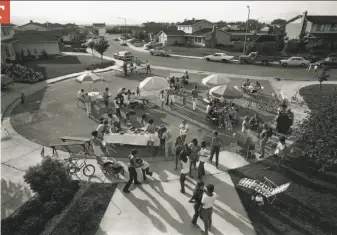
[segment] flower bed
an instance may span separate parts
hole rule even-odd
[[[114,65],[116,63],[113,61],[106,61],[108,62],[93,64],[86,67],[86,70],[90,70],[91,72],[91,70],[100,69],[106,68]]]
[[[51,235],[57,235],[62,234],[62,235],[85,234],[95,234],[98,228],[100,223],[116,189],[117,184],[101,183],[93,183],[83,194],[81,198],[71,207],[70,211],[66,214],[58,225],[54,229]]]
[[[41,72],[36,72],[32,69],[22,65],[18,64],[2,64],[1,67],[1,72],[2,74],[6,74],[13,78],[15,82],[20,83],[27,83],[32,84],[46,79]]]

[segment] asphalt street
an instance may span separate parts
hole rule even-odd
[[[162,57],[152,56],[148,53],[136,51],[126,46],[121,46],[119,41],[114,41],[113,39],[117,35],[111,35],[107,34],[106,37],[110,44],[110,46],[105,54],[107,56],[112,56],[112,54],[121,51],[131,51],[135,57],[139,57],[142,62],[148,60],[152,65],[163,66],[173,68],[179,68],[189,70],[195,70],[215,72],[221,73],[236,74],[253,76],[270,77],[275,77],[283,79],[300,80],[318,80],[312,74],[308,72],[306,68],[283,67],[275,65],[270,66],[254,65],[246,65],[226,63],[208,62],[204,60],[183,58],[169,57]],[[331,78],[337,78],[336,72],[337,70],[330,70]]]

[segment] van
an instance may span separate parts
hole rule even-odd
[[[11,77],[5,74],[1,74],[1,89],[5,89],[9,87],[10,86],[14,85],[14,79]]]
[[[117,53],[115,53],[113,54],[114,58],[118,60],[128,61],[129,60],[133,60],[134,58],[134,57],[131,52],[127,51],[121,51]]]

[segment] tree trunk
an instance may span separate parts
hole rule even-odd
[[[92,56],[94,57],[93,51],[93,47],[92,50]]]
[[[103,54],[101,54],[101,62],[103,65]]]
[[[320,82],[320,92],[322,88],[322,82]]]

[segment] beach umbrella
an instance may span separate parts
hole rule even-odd
[[[242,94],[236,89],[230,86],[226,85],[221,85],[223,86],[217,86],[210,89],[209,94],[214,97],[217,98],[234,99],[243,97],[242,96]]]
[[[202,84],[203,84],[207,86],[213,86],[226,85],[230,83],[231,81],[227,76],[219,74],[212,74],[202,79]]]
[[[154,77],[148,77],[141,82],[140,81],[139,88],[142,91],[158,91],[162,90],[167,89],[170,87],[169,83],[166,78],[157,76],[152,76]]]
[[[91,72],[86,72],[82,74],[75,79],[76,82],[83,83],[92,83],[101,82],[102,80],[102,78],[95,74]]]

